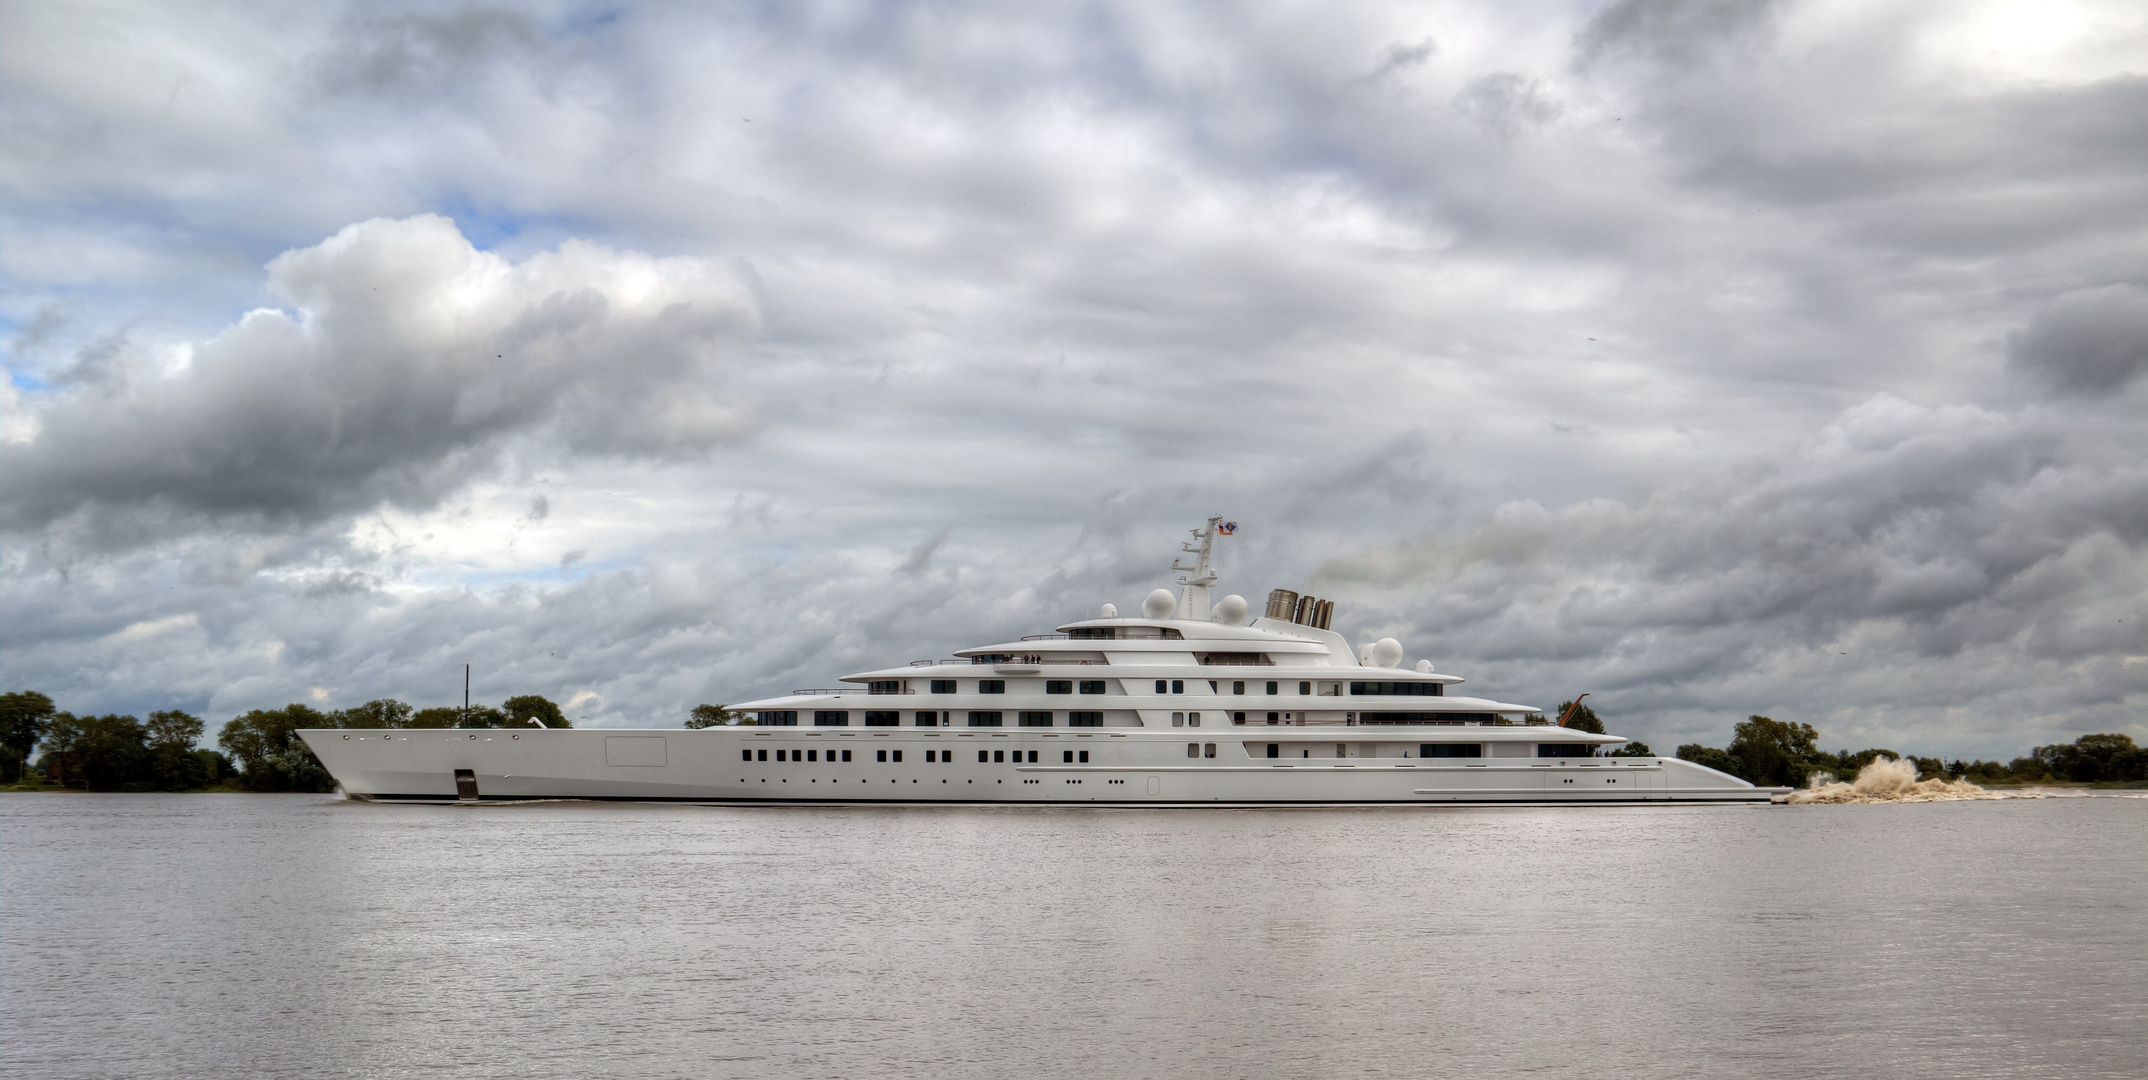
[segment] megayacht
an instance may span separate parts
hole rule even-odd
[[[770,803],[1258,804],[1764,802],[1781,793],[1681,759],[1609,755],[1629,740],[1554,725],[1537,708],[1451,693],[1462,680],[1423,661],[1401,669],[1402,646],[1390,637],[1356,649],[1331,627],[1333,602],[1278,589],[1256,619],[1239,595],[1212,599],[1214,545],[1236,527],[1214,516],[1183,546],[1193,563],[1173,563],[1181,589],[1150,592],[1139,617],[1123,618],[1107,603],[1099,616],[1010,642],[959,650],[955,657],[842,676],[842,688],[805,690],[735,706],[751,723],[698,729],[307,730],[299,733],[349,797],[389,801],[576,799]]]

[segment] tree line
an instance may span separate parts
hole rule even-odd
[[[217,734],[218,750],[197,747],[206,727],[200,718],[176,709],[151,712],[145,721],[130,715],[79,716],[56,710],[51,699],[39,692],[0,693],[0,783],[20,784],[28,774],[54,785],[101,791],[184,791],[218,787],[256,791],[328,792],[333,780],[296,734],[301,729],[420,729],[437,728],[572,727],[557,705],[538,694],[512,697],[495,706],[417,708],[395,699],[379,699],[347,709],[321,710],[297,702],[279,709],[250,711],[227,722]],[[1815,772],[1847,779],[1881,756],[1915,762],[1921,779],[1939,778],[1994,782],[2091,782],[2148,780],[2148,752],[2124,734],[2090,734],[2068,743],[2039,746],[2009,762],[1944,760],[1883,749],[1822,751],[1812,726],[1755,715],[1737,724],[1727,749],[1695,743],[1679,746],[1675,755],[1764,786],[1803,786]],[[690,729],[754,723],[752,718],[721,705],[703,704],[692,709],[684,725]],[[1564,701],[1559,708],[1570,728],[1602,734],[1605,726],[1591,707]],[[1654,756],[1647,744],[1635,740],[1613,752],[1622,756]]]
[[[572,727],[556,704],[539,695],[512,696],[500,704],[417,708],[395,699],[378,699],[349,709],[323,710],[296,703],[277,709],[249,711],[226,722],[215,737],[219,750],[196,748],[206,729],[201,718],[179,710],[152,711],[146,721],[130,715],[79,716],[57,709],[49,696],[34,692],[0,693],[0,784],[21,784],[29,777],[51,785],[101,791],[185,791],[220,788],[256,791],[328,792],[335,783],[296,733],[307,728],[375,729],[482,728],[528,727],[539,721],[548,728]]]
[[[1864,766],[1882,756],[1916,763],[1920,779],[1968,780],[1987,783],[2120,782],[2148,780],[2148,752],[2124,734],[2089,734],[2070,742],[2036,747],[2009,762],[1949,760],[1905,754],[1885,748],[1829,752],[1820,749],[1815,729],[1804,723],[1778,721],[1759,714],[1737,724],[1729,747],[1720,749],[1693,742],[1676,748],[1676,757],[1740,777],[1757,785],[1803,787],[1816,772],[1844,780],[1853,779]]]

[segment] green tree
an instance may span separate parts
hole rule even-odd
[[[468,729],[494,729],[508,726],[509,720],[508,715],[500,709],[475,703],[464,710],[458,710],[458,721],[456,727]]]
[[[2049,774],[2063,780],[2085,783],[2143,779],[2140,752],[2130,737],[2122,734],[2092,734],[2079,737],[2074,743],[2035,747],[2032,754]]]
[[[741,713],[729,709],[724,705],[701,704],[694,707],[684,726],[690,729],[702,729],[717,726],[727,726],[754,723]]]
[[[1696,743],[1679,745],[1674,755],[1678,758],[1729,774],[1737,775],[1737,765],[1726,751]]]
[[[212,781],[196,751],[195,745],[203,735],[205,724],[197,717],[177,709],[151,712],[145,726],[148,780],[160,790],[182,791],[201,787]]]
[[[71,718],[75,724],[69,747],[69,771],[75,773],[86,787],[95,791],[119,791],[147,786],[148,761],[147,732],[135,717],[116,714]]]
[[[1612,756],[1641,757],[1652,757],[1656,755],[1646,742],[1636,741],[1631,741],[1612,752]]]
[[[501,708],[507,718],[506,726],[519,727],[529,727],[533,718],[539,720],[548,728],[571,728],[571,724],[556,704],[539,695],[524,695],[506,699]]]
[[[255,710],[229,721],[219,734],[218,743],[238,762],[245,787],[258,791],[328,792],[334,789],[334,780],[297,735],[300,729],[331,727],[330,718],[306,705],[293,703],[280,710]]]
[[[1605,734],[1604,725],[1593,709],[1585,705],[1580,705],[1577,709],[1575,701],[1562,702],[1556,715],[1565,717],[1569,708],[1573,709],[1572,715],[1566,718],[1566,726],[1571,729],[1596,734]]]
[[[1836,762],[1817,748],[1817,732],[1809,724],[1777,721],[1764,716],[1753,715],[1736,726],[1727,754],[1736,767],[1729,771],[1753,783],[1768,786],[1802,785],[1810,772],[1822,770],[1831,771]]]
[[[46,727],[55,714],[54,703],[45,694],[34,692],[0,693],[0,752],[4,752],[5,761],[0,761],[0,782],[14,783],[22,779],[25,763],[44,735]]]
[[[396,699],[376,699],[335,714],[336,726],[353,729],[395,729],[411,726],[413,707]]]
[[[410,715],[405,726],[420,729],[455,728],[463,716],[464,710],[458,707],[430,707],[423,709],[419,709]]]

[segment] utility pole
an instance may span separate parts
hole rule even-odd
[[[467,727],[470,704],[470,663],[466,661],[465,670],[465,696],[460,721],[461,725]]]

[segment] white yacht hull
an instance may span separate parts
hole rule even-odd
[[[972,732],[943,729],[824,729],[745,727],[692,730],[309,730],[299,733],[348,795],[362,800],[411,801],[568,799],[759,803],[968,803],[1156,805],[1766,802],[1786,789],[1763,788],[1686,761],[1649,757],[1431,759],[1401,756],[1414,740],[1451,736],[1359,727],[1340,730],[1246,727],[1206,731]],[[814,761],[791,760],[809,750]]]

